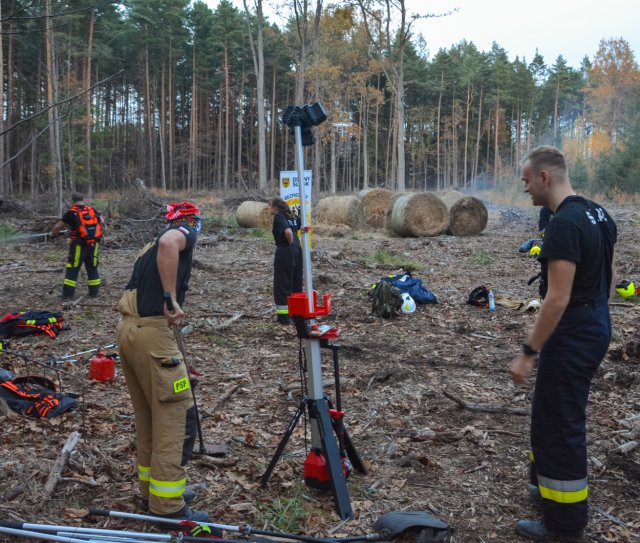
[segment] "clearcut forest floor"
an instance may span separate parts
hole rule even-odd
[[[482,235],[466,238],[450,237],[403,239],[364,231],[337,238],[315,235],[313,260],[314,288],[333,294],[334,312],[325,320],[340,327],[342,396],[348,430],[370,473],[350,476],[347,484],[356,519],[341,524],[330,496],[301,485],[305,455],[304,426],[300,421],[264,491],[258,482],[300,400],[298,341],[290,328],[277,325],[271,316],[273,243],[270,234],[224,227],[221,221],[208,221],[198,243],[183,327],[188,361],[203,374],[196,389],[205,441],[229,444],[229,453],[221,465],[207,465],[195,455],[189,466],[189,484],[196,485],[197,501],[192,507],[208,511],[215,522],[328,536],[349,536],[372,532],[373,521],[387,511],[428,511],[454,528],[453,542],[520,542],[513,529],[517,519],[539,517],[526,492],[529,416],[507,412],[529,409],[533,383],[516,388],[506,371],[536,317],[500,306],[494,313],[465,304],[468,293],[479,284],[526,300],[536,297],[537,285],[527,286],[527,280],[537,273],[537,262],[517,252],[520,244],[536,234],[536,210],[490,207],[490,223]],[[58,365],[61,374],[46,370],[65,390],[80,394],[79,410],[56,419],[40,420],[9,413],[0,417],[0,520],[154,531],[149,523],[85,516],[90,507],[137,512],[133,413],[121,371],[111,383],[89,382],[89,354]],[[591,518],[586,540],[601,542],[640,542],[640,448],[628,443],[639,440],[640,385],[640,303],[615,298],[612,308],[615,338],[593,383],[588,412],[588,433]],[[14,339],[10,348],[38,362],[114,343],[118,315],[113,309],[125,285],[138,250],[151,235],[122,228],[114,220],[101,249],[102,296],[95,300],[87,298],[83,270],[75,302],[62,304],[60,297],[67,241],[0,245],[1,311],[61,309],[67,328],[54,341],[43,335]],[[438,298],[438,305],[418,306],[416,313],[382,321],[369,317],[368,288],[383,275],[401,272],[406,261],[419,268],[414,272]],[[620,277],[640,281],[639,208],[610,207],[620,232],[617,250]],[[82,436],[50,500],[43,499],[45,482],[60,450],[72,430]],[[20,374],[42,374],[43,368],[10,354],[0,355],[0,366]],[[0,221],[33,232],[43,228],[41,221],[0,213]],[[331,357],[324,350],[323,371],[327,393],[333,393]],[[476,411],[460,405],[451,398],[498,407],[498,412]]]

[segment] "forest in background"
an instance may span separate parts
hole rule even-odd
[[[55,194],[60,208],[65,191],[121,190],[136,179],[161,190],[274,192],[279,170],[293,169],[294,145],[279,120],[287,105],[322,102],[330,119],[316,128],[316,143],[305,150],[305,166],[314,169],[315,191],[339,192],[382,186],[393,190],[496,189],[515,177],[522,156],[539,143],[562,146],[570,161],[573,184],[579,189],[611,193],[637,191],[640,187],[640,69],[630,45],[621,37],[603,37],[594,58],[586,57],[576,69],[562,57],[509,60],[508,52],[495,42],[488,52],[467,41],[428,55],[428,37],[415,34],[413,26],[420,14],[408,12],[403,0],[350,0],[323,5],[322,0],[286,0],[287,24],[280,28],[265,18],[263,0],[244,0],[244,10],[222,0],[214,10],[201,1],[175,0],[86,1],[2,0],[0,4],[0,79],[3,84],[3,114],[0,119],[0,197],[33,197]]]

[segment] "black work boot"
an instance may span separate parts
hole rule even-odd
[[[195,500],[196,496],[195,492],[191,489],[187,488],[182,495],[184,500],[185,504],[189,504]],[[145,498],[141,498],[141,505],[142,509],[146,514],[149,510],[149,500]]]
[[[515,530],[517,534],[530,540],[553,543],[579,543],[584,541],[583,536],[583,530],[571,532],[553,532],[546,529],[543,521],[525,520],[521,520],[516,523]]]
[[[183,520],[187,520],[204,523],[209,522],[210,519],[209,514],[203,511],[199,511],[190,509],[186,504],[183,508],[173,513],[163,515],[150,512],[151,515],[158,517],[169,519]]]

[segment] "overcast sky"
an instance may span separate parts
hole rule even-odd
[[[636,60],[640,60],[640,0],[538,0],[530,2],[515,0],[405,0],[412,14],[439,14],[458,8],[457,12],[445,17],[429,18],[416,22],[415,30],[424,36],[431,57],[441,48],[448,48],[464,39],[473,43],[482,51],[489,51],[494,40],[506,50],[512,60],[517,56],[531,62],[537,48],[544,58],[546,64],[552,65],[561,53],[571,67],[578,68],[585,55],[593,59],[601,39],[625,38],[635,55]],[[273,22],[282,23],[268,5],[290,3],[284,0],[264,0],[265,11]],[[214,10],[220,0],[205,0]],[[242,10],[242,0],[232,0]],[[325,6],[331,2],[325,0]]]

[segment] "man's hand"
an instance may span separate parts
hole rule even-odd
[[[164,301],[164,314],[166,318],[169,325],[171,326],[178,323],[179,320],[185,316],[185,314],[178,303],[174,300],[169,301]]]
[[[529,356],[522,353],[515,358],[511,364],[509,371],[512,379],[515,384],[524,384],[532,371],[535,361],[535,356]]]

